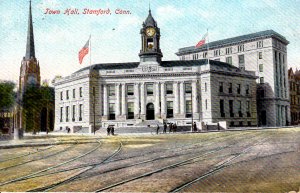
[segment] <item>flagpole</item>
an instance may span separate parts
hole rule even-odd
[[[207,29],[207,51],[208,65],[209,63],[209,40],[208,27]]]

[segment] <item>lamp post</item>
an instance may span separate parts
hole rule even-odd
[[[193,125],[193,98],[192,97],[193,93],[191,88],[191,115],[192,121],[191,132],[195,131],[194,130]]]
[[[95,87],[93,87],[93,115],[94,113],[93,119],[95,120],[93,120],[94,134],[95,135],[96,128],[95,119]]]

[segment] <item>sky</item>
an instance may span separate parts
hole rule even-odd
[[[288,47],[288,66],[300,69],[300,0],[196,0],[32,0],[32,7],[36,57],[39,61],[41,70],[41,80],[47,79],[51,81],[56,75],[66,76],[90,64],[89,55],[84,58],[83,65],[78,63],[78,52],[85,45],[91,33],[91,63],[128,62],[134,62],[139,61],[138,54],[140,50],[141,38],[139,33],[143,22],[148,15],[149,3],[154,17],[161,32],[161,49],[163,53],[163,60],[177,60],[178,58],[175,54],[179,48],[195,45],[201,38],[204,33],[209,29],[209,40],[213,41],[271,29],[283,35],[290,43]],[[29,0],[0,0],[0,80],[7,80],[18,81],[21,62],[26,50],[27,27]],[[112,15],[64,15],[65,9],[77,9],[82,13],[85,8],[93,10],[98,9],[110,9]],[[61,14],[45,14],[47,8],[53,10],[60,10]],[[115,14],[115,9],[127,10],[132,14]]]

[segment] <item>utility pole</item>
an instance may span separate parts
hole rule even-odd
[[[93,108],[94,118],[93,116],[94,120],[93,122],[94,128],[94,136],[95,134],[96,129],[95,116],[95,87],[93,87]]]

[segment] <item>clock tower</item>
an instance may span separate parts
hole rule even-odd
[[[21,100],[22,98],[27,86],[32,85],[30,86],[35,86],[39,87],[40,85],[40,68],[39,63],[36,58],[35,55],[34,37],[33,30],[32,13],[31,6],[31,2],[30,0],[29,11],[28,26],[27,37],[26,52],[21,63],[19,81],[19,96]]]
[[[161,62],[161,58],[163,57],[160,47],[160,30],[157,26],[157,24],[153,17],[152,16],[150,8],[148,16],[143,24],[143,26],[141,30],[140,31],[142,44],[141,45],[141,49],[139,54],[140,60],[141,63],[146,62],[154,62],[159,64]]]

